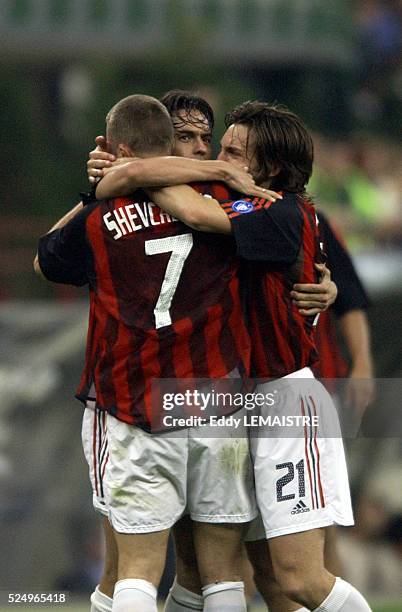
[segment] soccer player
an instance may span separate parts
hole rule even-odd
[[[321,527],[334,524],[352,524],[353,520],[348,489],[346,466],[341,438],[328,437],[339,435],[336,426],[336,413],[327,393],[314,378],[308,366],[314,365],[315,348],[311,336],[312,321],[301,317],[289,298],[286,289],[297,276],[301,282],[312,281],[317,240],[311,206],[301,197],[286,198],[247,214],[233,204],[224,208],[211,199],[205,201],[184,185],[151,192],[161,207],[199,231],[234,232],[239,254],[249,263],[250,292],[248,302],[248,310],[253,347],[252,361],[256,375],[261,378],[286,376],[281,385],[285,405],[299,406],[302,414],[318,414],[324,423],[332,420],[334,424],[327,437],[319,438],[313,428],[305,432],[305,438],[269,440],[259,436],[253,443],[257,495],[268,545],[262,539],[249,544],[249,553],[254,564],[257,586],[264,592],[264,575],[270,562],[281,591],[297,603],[289,603],[288,610],[347,611],[370,610],[366,601],[351,585],[329,573],[324,566],[324,537]],[[299,119],[287,111],[256,102],[242,105],[229,114],[228,129],[221,142],[222,149],[219,159],[249,167],[259,184],[302,195],[312,168],[312,141]],[[295,469],[298,473],[295,492],[283,491],[286,486],[293,488]],[[308,378],[307,386],[298,383],[298,377]],[[286,324],[285,333],[280,323]]]
[[[329,264],[338,288],[337,300],[331,310],[322,315],[317,331],[317,344],[320,360],[315,371],[316,377],[329,378],[342,378],[349,377],[347,389],[347,403],[361,415],[373,397],[374,390],[373,377],[373,362],[370,345],[370,332],[366,312],[369,305],[369,300],[352,260],[346,248],[322,211],[318,211],[320,230]],[[333,314],[335,314],[351,363],[349,368],[343,357],[338,345],[336,333],[333,322]]]
[[[40,269],[49,280],[80,285],[89,283],[91,308],[85,367],[78,392],[80,399],[89,400],[94,384],[97,404],[107,412],[108,452],[105,479],[109,509],[118,547],[119,579],[114,592],[113,610],[156,610],[156,588],[163,568],[168,531],[188,505],[192,518],[196,519],[195,541],[204,543],[198,561],[204,590],[205,610],[221,609],[220,602],[230,602],[245,610],[241,580],[235,580],[237,552],[241,541],[242,525],[256,514],[246,440],[221,440],[226,453],[233,447],[240,464],[229,480],[222,472],[216,441],[210,447],[208,439],[196,439],[197,432],[189,430],[183,438],[149,435],[151,420],[150,380],[160,377],[223,377],[233,372],[245,373],[248,366],[249,340],[243,320],[236,273],[238,263],[231,239],[191,232],[169,215],[158,211],[141,191],[134,198],[113,200],[87,206],[70,220],[41,239],[38,252]],[[151,156],[169,154],[173,132],[169,116],[159,102],[145,96],[132,96],[115,105],[107,117],[107,136],[117,154]],[[266,196],[266,189],[254,188],[255,195]],[[197,458],[197,465],[192,465],[191,454]],[[187,495],[187,472],[191,486]],[[229,529],[223,523],[232,523]]]
[[[338,288],[338,297],[331,309],[322,313],[317,329],[316,340],[317,348],[320,359],[313,370],[316,377],[326,379],[347,378],[346,395],[342,399],[347,409],[353,411],[355,420],[359,421],[374,396],[373,363],[370,344],[370,330],[366,311],[369,305],[368,297],[348,251],[322,211],[317,211],[320,227],[320,231],[328,263]],[[330,527],[326,530],[325,547],[326,568],[339,575],[341,571],[341,564],[337,551],[336,527]],[[345,361],[340,348],[334,320],[335,314],[340,332],[350,359],[350,368]]]

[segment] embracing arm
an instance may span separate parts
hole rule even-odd
[[[304,316],[308,316],[315,315],[328,309],[336,300],[338,293],[338,289],[336,284],[331,278],[331,271],[324,263],[316,263],[315,267],[320,273],[320,283],[316,284],[294,284],[291,295],[297,307]]]
[[[221,207],[218,201],[210,197],[204,197],[187,185],[178,185],[180,186],[167,187],[160,189],[146,189],[154,202],[164,210],[187,225],[199,231],[218,233],[231,233],[231,223],[227,215]]]
[[[190,182],[207,181],[228,181],[232,178],[233,172],[228,162],[214,161],[204,161],[172,156],[145,158],[119,158],[117,164],[103,170],[104,178],[98,183],[96,194],[99,199],[128,195],[140,187],[159,187],[169,185],[179,185]]]

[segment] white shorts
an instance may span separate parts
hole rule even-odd
[[[262,429],[257,437],[250,439],[250,447],[254,463],[256,494],[261,516],[251,523],[245,539],[250,541],[294,533],[336,524],[345,526],[354,524],[345,456],[337,412],[330,396],[322,384],[314,378],[309,368],[300,371],[303,379],[296,374],[292,377],[288,377],[260,386],[256,391],[266,393],[275,389],[277,399],[274,406],[266,409],[264,413],[280,416],[291,415],[318,417],[318,426],[305,423],[298,428],[290,431],[298,437],[287,437],[286,427],[276,425],[269,431]]]
[[[104,493],[104,476],[106,464],[108,460],[108,448],[106,432],[106,413],[96,408],[94,401],[88,401],[84,412],[82,426],[82,440],[84,452],[89,468],[89,476],[92,488],[94,509],[105,516],[109,515],[108,509]]]
[[[182,430],[179,438],[177,432],[150,434],[107,415],[107,429],[109,456],[103,481],[111,524],[115,530],[121,533],[143,533],[159,531],[172,527],[183,514],[189,514],[194,521],[216,523],[244,523],[256,518],[257,512],[254,490],[253,471],[247,436],[231,429],[225,431],[227,437],[213,438],[199,437],[209,432],[203,427],[195,427]]]

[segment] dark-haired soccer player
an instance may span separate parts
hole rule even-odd
[[[252,101],[236,108],[228,117],[228,129],[221,142],[222,150],[219,158],[250,169],[259,184],[289,192],[283,201],[263,205],[256,211],[244,201],[245,207],[221,206],[217,201],[205,200],[185,186],[153,191],[152,195],[161,207],[198,230],[235,234],[238,253],[247,261],[250,290],[248,297],[249,328],[253,342],[252,360],[256,377],[280,379],[281,398],[280,405],[285,415],[289,409],[303,416],[319,416],[324,437],[317,437],[317,428],[309,424],[301,438],[257,438],[253,443],[257,495],[265,531],[265,539],[249,544],[249,551],[254,563],[257,586],[263,591],[266,569],[272,561],[275,577],[284,594],[298,603],[289,604],[288,610],[349,611],[370,610],[368,604],[353,586],[332,575],[325,569],[323,560],[324,538],[321,528],[333,524],[353,524],[344,453],[335,410],[328,395],[309,370],[315,360],[315,347],[311,336],[312,320],[302,318],[289,297],[288,290],[296,278],[301,282],[313,282],[317,242],[315,213],[303,196],[312,168],[313,147],[311,139],[300,120],[289,111]],[[303,385],[298,378],[307,379]]]
[[[214,116],[212,108],[206,100],[190,92],[181,90],[171,90],[164,95],[160,100],[167,109],[172,119],[174,130],[174,140],[173,153],[178,156],[196,159],[209,159],[211,156],[211,148],[212,134],[214,126]]]

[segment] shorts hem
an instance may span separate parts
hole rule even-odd
[[[112,527],[117,533],[126,534],[139,534],[152,533],[156,532],[163,531],[172,527],[175,523],[151,525],[149,526],[128,527],[120,528],[122,527],[117,527],[111,523]]]
[[[323,519],[315,521],[311,523],[305,523],[295,526],[290,526],[266,532],[266,538],[269,539],[279,536],[284,535],[291,535],[291,534],[329,526],[334,525],[350,526],[353,522],[351,523],[344,519],[342,521],[338,520],[328,517],[327,519]]]
[[[254,513],[241,514],[233,515],[210,515],[189,513],[192,520],[196,522],[209,523],[245,523],[253,521],[258,515],[258,510]]]
[[[355,523],[350,519],[339,519],[337,520],[329,517],[309,523],[305,523],[297,525],[289,526],[267,531],[264,529],[264,537],[266,540],[284,535],[289,535],[302,532],[329,526],[333,525],[346,526],[350,526]],[[248,537],[246,533],[245,540],[246,542],[259,541],[262,537]]]
[[[145,524],[130,526],[119,527],[114,524],[113,519],[109,513],[109,519],[111,524],[113,528],[117,533],[130,534],[150,533],[162,531],[170,528],[174,526],[177,521],[181,518],[182,514],[169,521],[163,523],[151,524]]]

